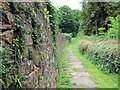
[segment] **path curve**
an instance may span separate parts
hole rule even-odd
[[[82,64],[82,63],[73,53],[71,49],[72,48],[68,48],[68,50],[66,54],[69,58],[70,60],[69,65],[70,63],[70,66],[67,71],[67,72],[71,72],[71,73],[73,76],[68,79],[71,81],[72,84],[73,82],[74,86],[73,88],[95,88],[96,86],[96,85],[92,80],[90,75],[85,69]]]

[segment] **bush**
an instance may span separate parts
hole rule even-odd
[[[119,61],[120,59],[118,51],[118,45],[116,44],[108,44],[104,42],[98,42],[100,43],[93,44],[93,45],[88,47],[86,51],[84,48],[84,46],[81,45],[79,48],[81,51],[82,47],[83,47],[84,50],[83,53],[86,53],[90,60],[94,63],[98,65],[100,69],[101,69],[108,73],[118,73],[120,72],[119,67],[120,69],[120,61]]]

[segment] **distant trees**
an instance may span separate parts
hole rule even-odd
[[[60,7],[59,10],[59,20],[60,20],[59,24],[59,28],[60,28],[62,33],[72,33],[72,35],[74,38],[77,34],[79,30],[80,24],[80,11],[78,10],[73,10],[69,8],[70,7],[63,5],[65,6]]]
[[[118,13],[118,8],[120,8],[120,2],[88,2],[88,0],[84,0],[84,2],[82,2],[82,13],[81,11],[82,19],[82,26],[81,24],[82,28],[83,32],[84,30],[84,34],[89,35],[95,34],[99,34],[99,30],[98,29],[102,27],[102,28],[106,28],[104,30],[104,32],[107,32],[109,27],[108,28],[108,23],[110,23],[110,21],[108,19],[109,16],[116,17]]]
[[[89,2],[89,0],[83,0],[82,5],[82,11],[77,10],[73,10],[69,7],[65,5],[56,10],[55,6],[54,9],[49,10],[50,12],[49,14],[51,15],[52,12],[52,16],[50,16],[50,21],[53,32],[53,34],[59,29],[61,29],[61,32],[64,33],[71,33],[74,38],[80,30],[84,32],[85,35],[105,35],[106,31],[108,33],[111,27],[115,27],[112,25],[110,28],[110,24],[114,23],[108,18],[111,17],[116,18],[118,16],[118,12],[120,15],[120,2]],[[54,7],[52,6],[51,6],[52,8]],[[50,8],[49,6],[48,10]],[[116,22],[118,21],[113,21]],[[114,32],[113,30],[112,32]]]

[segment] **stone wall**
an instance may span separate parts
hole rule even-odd
[[[63,47],[64,46],[69,43],[69,41],[67,37],[62,33],[58,33],[56,37],[56,43],[57,51],[58,55],[61,51],[61,50]]]
[[[53,87],[51,88],[56,87],[55,76],[56,78],[56,71],[54,67],[53,57],[52,52],[52,37],[51,33],[52,33],[50,29],[49,24],[46,18],[45,17],[46,15],[44,11],[44,8],[46,8],[46,4],[44,2],[30,3],[10,2],[12,3],[10,3],[6,2],[2,3],[2,19],[0,22],[2,22],[2,27],[0,27],[2,30],[0,33],[0,39],[1,47],[6,48],[4,47],[10,48],[14,50],[14,56],[13,57],[15,62],[14,65],[16,65],[16,63],[19,63],[19,65],[15,66],[14,70],[10,73],[9,78],[5,86],[8,88],[12,86],[13,83],[15,83],[12,76],[17,75],[17,73],[21,73],[24,74],[25,78],[26,78],[27,84],[25,87],[29,88],[33,88],[37,87],[38,88]],[[14,48],[18,46],[18,48]],[[15,51],[16,49],[19,51]],[[62,40],[62,39],[63,38],[59,39]],[[17,60],[20,59],[20,61]],[[3,76],[2,76],[3,78],[5,77]],[[23,48],[22,46],[23,44]]]

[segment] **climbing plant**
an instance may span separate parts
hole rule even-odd
[[[13,53],[12,49],[8,48],[6,48],[0,47],[0,72],[2,75],[0,78],[0,85],[4,86],[3,87],[3,88],[7,88],[7,81],[9,78],[10,73],[11,73],[14,68],[13,64],[14,66],[14,60],[11,58],[13,57]]]
[[[25,40],[24,36],[25,34],[25,30],[21,24],[22,18],[16,15],[15,21],[15,25],[16,27],[17,28],[13,29],[13,33],[15,34],[15,37],[12,48],[14,52],[13,52],[15,56],[15,62],[17,63],[22,62],[22,54],[24,50],[25,46]]]
[[[25,34],[25,30],[22,26],[22,22],[21,24],[22,18],[20,16],[16,15],[15,16],[15,27],[10,30],[12,33],[13,31],[14,37],[13,44],[9,46],[11,47],[6,48],[0,47],[0,54],[1,52],[0,59],[0,63],[1,61],[2,65],[0,65],[0,71],[2,74],[2,78],[1,76],[0,83],[1,83],[3,88],[6,89],[7,89],[14,86],[15,87],[20,87],[24,86],[25,83],[22,82],[26,82],[22,79],[16,78],[16,76],[19,76],[19,73],[16,72],[16,68],[17,70],[18,68],[21,63],[23,58],[22,55],[23,57],[23,53],[25,46],[25,40],[24,36]],[[11,86],[8,85],[8,81],[10,81],[11,79],[11,84],[12,82]],[[15,81],[14,80],[20,81],[18,83]]]
[[[49,14],[50,18],[49,16],[50,21],[50,25],[52,32],[52,44],[53,52],[54,60],[54,64],[57,69],[58,66],[58,57],[56,49],[56,36],[58,31],[59,33],[59,29],[58,24],[59,24],[58,13],[57,9],[55,9],[55,8],[49,1],[47,5],[47,9],[49,12]]]

